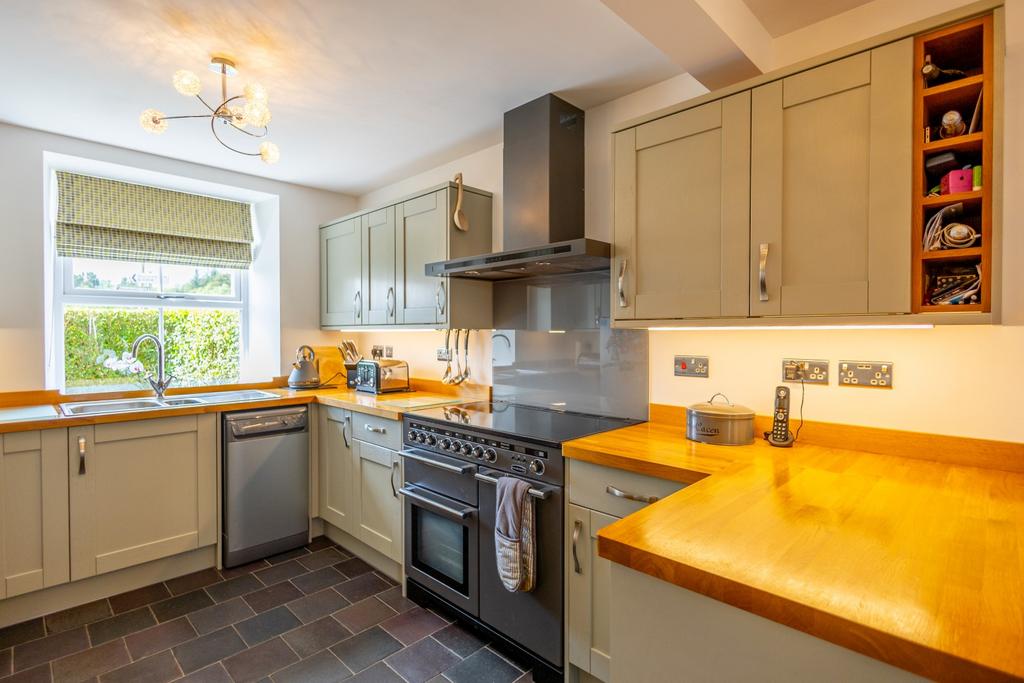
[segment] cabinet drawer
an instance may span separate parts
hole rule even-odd
[[[685,484],[575,460],[569,460],[569,498],[571,503],[617,517],[624,517],[646,506],[646,502],[635,500],[609,492],[609,487],[617,490],[628,496],[664,498],[683,488]]]
[[[397,451],[401,449],[402,437],[402,422],[359,413],[353,413],[354,438],[389,449]]]

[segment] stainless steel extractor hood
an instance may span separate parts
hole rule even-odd
[[[549,94],[504,113],[503,175],[503,251],[427,264],[426,275],[486,280],[504,280],[545,275],[607,270],[610,262],[610,244],[584,237],[584,112],[554,95]]]

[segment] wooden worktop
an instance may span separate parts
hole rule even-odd
[[[277,395],[274,399],[203,405],[95,415],[64,416],[57,405],[46,403],[0,407],[0,434],[14,432],[115,422],[122,422],[174,416],[267,408],[316,403],[397,420],[402,418],[404,413],[429,406],[473,400],[469,398],[426,391],[401,392],[379,395],[368,394],[344,388],[295,391],[285,388],[263,388],[259,390]],[[63,401],[80,400],[68,395]],[[179,392],[174,396],[187,396],[188,392]]]
[[[685,441],[681,427],[650,423],[569,442],[563,449],[568,457],[694,484],[603,529],[599,535],[599,555],[618,563],[916,673],[939,680],[1024,679],[1024,473],[801,443],[788,450],[770,447],[763,440],[746,447],[715,447]],[[961,448],[1024,457],[1024,445],[961,439]]]

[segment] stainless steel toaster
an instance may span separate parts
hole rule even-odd
[[[407,361],[392,359],[364,359],[357,362],[356,371],[355,390],[363,392],[377,394],[400,391],[407,391],[411,389],[409,367]]]

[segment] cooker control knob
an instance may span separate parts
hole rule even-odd
[[[462,445],[461,451],[462,455],[466,456],[470,456],[473,452],[473,448],[470,444],[466,443]]]
[[[409,443],[415,441],[417,432],[411,429],[407,432],[406,439]]]
[[[484,450],[480,445],[473,447],[472,453],[473,457],[477,459],[481,459],[484,454]]]
[[[448,450],[452,447],[452,443],[450,439],[445,438],[441,440],[440,445],[441,450]]]
[[[484,453],[484,459],[488,462],[492,463],[496,462],[497,458],[497,451],[493,448],[487,448]]]
[[[463,446],[462,442],[458,441],[454,441],[450,450],[451,452],[457,454],[461,453]]]
[[[426,436],[424,433],[420,432],[416,435],[416,439],[418,443],[422,444],[426,443]]]
[[[534,474],[539,476],[544,474],[545,469],[545,465],[543,461],[536,459],[530,462],[529,467],[530,471]]]
[[[436,438],[432,435],[428,434],[426,437],[426,443],[431,446],[434,446],[437,442]]]

